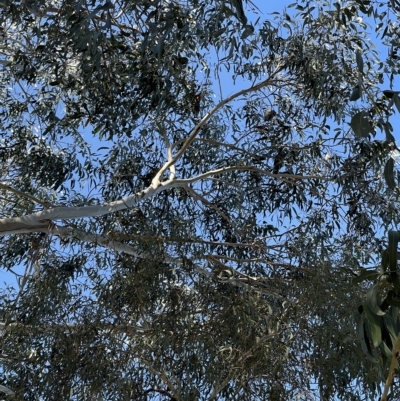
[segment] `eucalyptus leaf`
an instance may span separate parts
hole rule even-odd
[[[360,85],[356,85],[358,86],[355,86],[352,92],[349,100],[351,101],[355,101],[359,99],[361,96],[362,90]]]
[[[394,320],[390,314],[385,314],[385,316],[383,318],[383,322],[389,333],[391,338],[392,344],[396,344],[395,343],[397,339],[400,327],[399,326]]]
[[[392,273],[396,273],[397,269],[397,256],[399,237],[399,232],[396,230],[389,230],[388,237],[388,247],[389,265],[389,269]]]
[[[389,158],[385,165],[384,172],[385,181],[390,189],[394,189],[397,187],[394,176],[394,162],[393,158]]]
[[[16,393],[8,387],[4,386],[5,385],[0,385],[0,392],[10,395],[14,395]]]
[[[230,2],[235,10],[236,10],[236,15],[239,20],[240,21],[241,21],[243,25],[246,25],[247,23],[247,19],[245,15],[243,5],[242,0],[230,0]]]
[[[363,73],[364,62],[363,61],[362,55],[360,50],[357,50],[356,53],[356,60],[358,69],[360,73]]]
[[[395,307],[400,307],[400,297],[397,297],[394,291],[392,290],[391,289],[388,293],[387,297],[386,299],[388,304]]]
[[[394,96],[399,94],[400,92],[400,91],[386,90],[384,90],[383,93],[385,97],[392,99]]]
[[[388,346],[382,340],[382,343],[380,345],[380,349],[383,355],[386,357],[387,361],[387,362],[391,360],[392,354],[392,353]]]
[[[366,295],[366,299],[364,305],[364,311],[367,306],[368,310],[367,316],[371,311],[374,315],[382,316],[386,313],[382,311],[379,306],[378,301],[379,287],[379,283],[375,283],[367,292]],[[371,320],[373,320],[372,317]]]
[[[243,40],[250,36],[254,33],[254,27],[251,25],[246,25],[241,37],[242,39]]]
[[[368,138],[369,134],[373,134],[375,132],[374,131],[373,127],[369,121],[369,117],[367,112],[363,111],[361,111],[357,113],[352,117],[350,125],[355,135],[355,136],[363,138]]]
[[[386,249],[382,251],[381,256],[382,257],[381,262],[381,267],[382,273],[385,273],[387,270],[389,266],[389,251]]]
[[[366,357],[372,362],[376,363],[377,359],[375,355],[373,355],[366,328],[366,323],[364,319],[360,316],[361,317],[357,317],[356,321],[357,325],[357,330],[358,338],[359,338],[362,350]]]
[[[387,122],[386,124],[385,122],[381,125],[383,125],[386,136],[386,141],[390,142],[391,143],[395,143],[395,139],[393,135],[392,136],[393,129],[390,123]]]
[[[395,93],[393,97],[394,103],[398,111],[400,112],[400,99],[398,93]]]
[[[369,328],[369,332],[372,343],[375,348],[377,347],[381,344],[382,340],[382,333],[381,329],[382,323],[382,317],[377,315],[370,310],[368,306],[364,305],[364,312],[366,313],[367,319],[367,327]]]
[[[377,279],[380,274],[380,273],[375,271],[375,270],[366,269],[362,269],[357,277],[353,278],[352,281],[353,284],[356,284],[366,280],[371,280],[373,281]]]

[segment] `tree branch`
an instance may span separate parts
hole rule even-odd
[[[8,185],[0,183],[0,189],[2,189],[6,191],[11,192],[19,196],[32,200],[32,201],[45,207],[55,207],[55,206],[47,202],[42,201],[34,196],[23,192],[16,189]]]
[[[209,171],[192,178],[184,179],[178,179],[174,181],[183,186],[203,179],[209,177],[213,175],[221,174],[230,171],[235,171],[239,170],[244,171],[252,171],[257,172],[263,175],[274,178],[279,178],[288,183],[293,184],[293,182],[286,180],[289,178],[297,180],[301,180],[316,179],[327,181],[334,181],[334,178],[323,176],[310,175],[306,176],[294,174],[282,173],[276,173],[278,174],[271,173],[253,166],[242,166],[231,166]]]
[[[259,83],[248,88],[242,90],[233,94],[220,102],[211,109],[199,122],[193,129],[188,137],[180,149],[173,158],[164,165],[157,174],[158,178],[173,164],[179,159],[194,140],[206,122],[220,109],[224,106],[229,103],[233,100],[241,96],[261,89],[262,88],[271,84],[272,80],[279,71],[280,70],[276,70],[272,75],[263,81]],[[279,82],[279,80],[276,80],[275,83]]]

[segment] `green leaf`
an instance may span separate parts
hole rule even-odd
[[[361,88],[358,84],[357,86],[355,86],[352,92],[349,100],[351,101],[355,101],[359,99],[361,96]]]
[[[382,321],[382,317],[378,316],[371,311],[367,305],[364,305],[364,311],[367,317],[369,330],[370,332],[372,342],[374,347],[378,347],[380,343],[381,345],[382,339],[381,327]]]
[[[363,317],[357,313],[356,315],[357,333],[360,340],[361,346],[363,352],[370,361],[375,363],[378,361],[376,357],[372,354],[372,351],[367,334],[366,327],[365,323],[366,323]]]
[[[399,232],[394,230],[389,230],[388,236],[389,242],[388,248],[389,258],[389,267],[391,271],[395,271],[397,268],[397,250],[399,239]]]
[[[383,122],[382,125],[384,129],[386,136],[386,141],[388,141],[390,143],[395,143],[395,139],[391,132],[393,131],[393,129],[390,123],[386,122],[388,123]]]
[[[376,270],[362,269],[358,276],[352,279],[352,283],[355,284],[359,283],[365,280],[375,280],[379,277],[380,273],[375,271]]]
[[[382,252],[381,257],[382,255],[381,267],[382,273],[385,273],[387,270],[389,266],[389,253],[387,249],[386,249]]]
[[[386,24],[386,26],[382,35],[381,38],[382,39],[385,37],[388,31],[389,24]]]
[[[239,20],[245,25],[247,24],[247,19],[244,12],[242,0],[230,0],[231,4],[237,12],[235,14]]]
[[[93,129],[92,134],[97,134],[103,127],[103,125],[101,124],[99,124]]]
[[[390,314],[385,314],[385,315],[383,318],[384,325],[385,325],[389,333],[393,344],[396,342],[399,330],[398,326],[393,318]],[[392,292],[394,291],[390,291],[388,292]]]
[[[366,296],[366,300],[363,306],[364,306],[364,310],[367,308],[375,315],[383,316],[385,313],[380,308],[378,304],[379,283],[376,283],[367,291]]]
[[[394,103],[398,111],[400,112],[400,99],[398,95],[398,93],[395,93],[393,97],[394,101]]]
[[[114,8],[114,5],[110,2],[106,2],[105,4],[97,7],[89,14],[88,18],[92,18],[96,16],[100,11],[106,11],[110,9],[110,8]]]
[[[360,73],[363,73],[363,60],[360,49],[359,51],[358,49],[356,52],[356,60],[358,69]]]
[[[392,357],[392,353],[391,351],[385,343],[386,342],[382,342],[380,346],[380,349],[382,353],[387,359],[386,361],[390,361],[391,357]]]
[[[188,64],[188,60],[189,61],[187,57],[178,57],[178,59],[177,57],[178,61],[181,65],[185,65]]]
[[[397,294],[399,285],[398,281],[397,266],[397,251],[399,239],[399,231],[390,230],[388,234],[389,239],[388,243],[389,265],[390,275],[394,288],[394,289]]]
[[[251,25],[246,25],[246,26],[243,32],[241,37],[243,41],[245,39],[254,33],[254,27]]]
[[[152,48],[152,52],[158,56],[158,59],[161,59],[161,57],[164,51],[164,41],[162,37],[160,40],[159,38],[158,44]]]
[[[363,138],[368,138],[369,134],[375,133],[374,132],[373,128],[369,121],[368,117],[368,113],[364,111],[362,111],[357,113],[353,116],[351,120],[350,125],[355,135],[355,136]]]
[[[394,162],[393,158],[388,158],[390,159],[386,162],[384,170],[384,176],[387,184],[390,189],[395,189],[396,187],[396,185],[394,177]]]
[[[400,93],[399,91],[385,90],[383,92],[384,96],[391,99],[395,95],[399,94]]]
[[[396,297],[395,292],[392,290],[390,290],[387,295],[386,299],[385,299],[390,306],[399,307],[400,307],[400,299]]]
[[[0,385],[0,392],[4,393],[8,395],[14,395],[15,393],[14,391],[7,387],[3,385]]]

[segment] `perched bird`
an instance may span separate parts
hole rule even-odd
[[[276,110],[270,109],[266,109],[264,112],[264,120],[267,121],[267,122],[272,120],[277,114],[275,111]]]

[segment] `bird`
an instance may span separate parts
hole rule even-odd
[[[266,109],[264,112],[264,120],[267,121],[267,122],[272,120],[277,114],[275,111],[276,110],[270,109]]]

